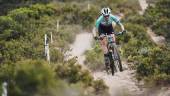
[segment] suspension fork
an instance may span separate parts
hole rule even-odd
[[[116,48],[116,43],[108,43],[108,47],[109,57],[113,60],[114,60],[113,53],[114,55],[114,50],[113,50],[115,46]]]

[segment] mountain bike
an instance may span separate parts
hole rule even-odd
[[[109,75],[109,71],[111,68],[111,72],[113,76],[115,72],[117,72],[121,71],[119,72],[123,71],[121,60],[118,49],[116,44],[113,40],[112,34],[108,35],[107,34],[103,36],[106,37],[107,41],[107,46],[109,54],[110,55],[106,58],[105,63],[106,61],[106,70]],[[114,32],[116,33],[112,33],[115,34],[117,36],[122,34],[122,32]],[[100,37],[99,38],[100,40]]]

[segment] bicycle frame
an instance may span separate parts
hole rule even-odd
[[[113,41],[113,37],[112,34],[108,35],[106,34],[107,43],[109,44],[107,44],[108,50],[109,52],[109,49],[114,47],[116,44],[114,40]]]
[[[112,67],[114,66],[114,70],[118,71],[122,71],[122,66],[119,54],[117,51],[117,46],[113,38],[113,35],[112,34],[108,35],[106,33],[106,38],[108,43],[107,46],[108,51],[113,54],[111,54],[112,56],[111,57],[114,62],[114,65],[110,67]],[[114,35],[118,35],[120,34],[116,34]],[[116,64],[116,65],[115,66],[115,64]],[[112,70],[113,70],[113,69],[112,68]]]

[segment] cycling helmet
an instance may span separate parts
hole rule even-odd
[[[102,8],[101,13],[103,16],[107,16],[111,14],[111,12],[110,8]]]

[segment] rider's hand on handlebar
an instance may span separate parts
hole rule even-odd
[[[122,33],[126,33],[128,31],[124,30],[123,29]]]
[[[124,30],[123,31],[118,33],[118,35],[122,35],[126,33],[128,31]]]
[[[98,40],[98,37],[96,36],[93,38],[96,40]]]
[[[116,35],[122,35],[123,33],[124,32],[120,32],[116,33]]]

